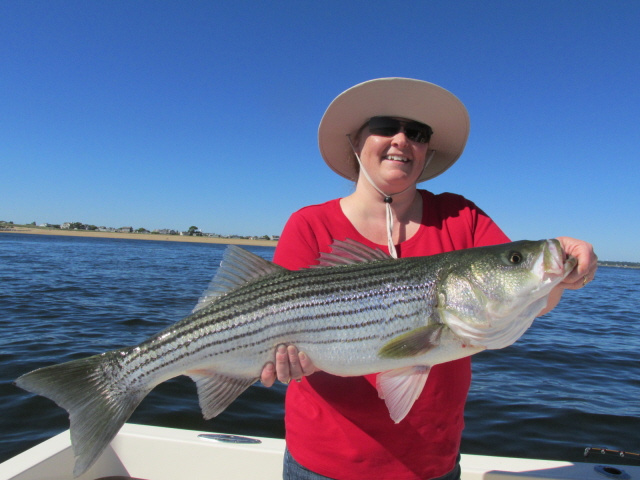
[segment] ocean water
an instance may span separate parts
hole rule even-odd
[[[0,462],[68,428],[67,413],[47,399],[30,394],[12,385],[16,377],[36,368],[135,344],[188,314],[215,273],[225,247],[221,245],[11,234],[0,234],[0,434]],[[467,453],[580,461],[585,447],[601,447],[640,453],[640,270],[600,267],[596,280],[583,290],[567,292],[556,310],[537,320],[527,333],[510,348],[474,355],[474,379],[468,402],[462,452]],[[255,384],[219,417],[205,422],[200,415],[194,383],[184,376],[158,386],[137,409],[129,422],[191,429],[276,437],[283,437],[283,400],[286,387],[279,385],[270,389]],[[273,247],[246,247],[269,260],[273,254]]]

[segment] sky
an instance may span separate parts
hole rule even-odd
[[[3,0],[0,11],[0,220],[22,223],[80,222],[100,226],[185,230],[194,225],[206,232],[228,235],[278,235],[291,213],[302,207],[351,194],[354,184],[334,174],[323,161],[317,148],[317,126],[331,100],[350,86],[373,78],[395,76],[427,80],[452,91],[467,107],[471,120],[471,134],[461,159],[443,175],[420,185],[433,192],[456,192],[476,202],[513,240],[571,236],[591,242],[601,260],[640,262],[640,83],[640,3],[635,0],[435,1],[162,1]]]

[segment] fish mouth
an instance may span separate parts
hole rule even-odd
[[[563,250],[560,242],[556,239],[548,239],[544,245],[543,252],[540,259],[543,279],[553,281],[559,277],[564,278],[571,272],[577,263],[577,258],[570,256],[566,256]]]

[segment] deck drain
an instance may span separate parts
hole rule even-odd
[[[610,479],[629,480],[631,479],[630,475],[623,470],[621,470],[615,467],[603,465],[598,465],[593,468],[596,472],[605,477]]]

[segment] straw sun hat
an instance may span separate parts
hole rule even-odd
[[[320,151],[326,163],[338,174],[355,182],[358,176],[353,163],[349,159],[352,151],[347,138],[348,133],[353,137],[364,124],[373,116],[388,116],[405,118],[425,123],[434,130],[428,149],[436,151],[418,181],[421,182],[441,174],[451,166],[463,152],[469,132],[469,117],[466,109],[459,99],[448,91],[434,84],[419,80],[404,78],[380,78],[358,84],[345,91],[333,100],[325,112],[319,125],[318,138]]]

